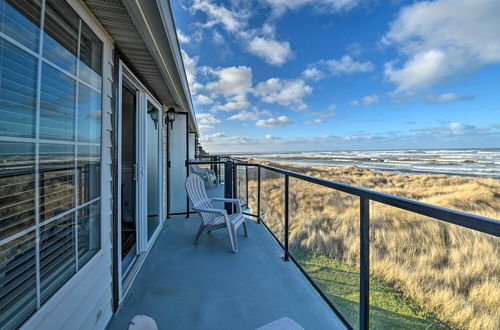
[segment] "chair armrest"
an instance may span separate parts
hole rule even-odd
[[[225,209],[210,209],[206,208],[198,207],[193,206],[192,209],[195,211],[200,212],[213,213],[218,214],[227,215],[227,213]]]
[[[242,213],[242,211],[240,201],[239,199],[225,198],[210,198],[210,200],[215,201],[221,202],[225,202],[229,203],[236,204],[238,209],[238,213]]]
[[[210,198],[210,200],[222,202],[239,203],[240,201],[239,199],[227,198]]]

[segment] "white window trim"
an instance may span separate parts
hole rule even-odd
[[[86,278],[92,273],[93,269],[103,262],[110,263],[109,259],[104,257],[111,247],[111,243],[109,239],[109,233],[104,232],[105,224],[103,220],[108,216],[107,209],[103,202],[103,192],[105,188],[106,181],[102,174],[102,163],[107,149],[103,142],[103,138],[106,130],[104,123],[105,118],[104,111],[106,96],[106,81],[111,78],[105,68],[106,61],[111,58],[112,48],[114,44],[113,40],[110,36],[86,6],[80,0],[67,0],[67,2],[75,11],[79,16],[97,36],[103,44],[102,65],[101,106],[101,157],[100,196],[82,205],[76,206],[76,212],[81,208],[100,199],[100,247],[96,254],[67,281],[59,288],[41,305],[39,300],[41,292],[37,292],[37,310],[19,326],[22,329],[30,329],[35,327],[42,322],[48,313],[53,312],[76,287]],[[38,184],[38,162],[36,162],[35,176],[36,184],[36,201],[35,210],[39,213]],[[39,107],[39,99],[41,80],[41,70],[38,70],[37,85],[37,107]],[[39,244],[36,244],[36,272],[39,273]],[[67,73],[59,68],[47,60],[39,59],[42,63],[46,63],[55,67],[62,72]],[[51,222],[66,214],[62,214],[52,218],[43,224]],[[40,225],[37,219],[36,230],[37,240],[39,237],[39,229]],[[44,13],[45,1],[42,1],[42,13]],[[83,82],[79,79],[74,77],[77,84]],[[43,33],[39,41],[41,46],[43,41]],[[14,40],[14,45],[19,46],[19,44]],[[27,50],[27,48],[21,45],[22,49]],[[31,55],[34,51],[28,50]],[[93,88],[84,82],[86,86]],[[39,131],[39,125],[35,128]],[[38,282],[37,291],[40,287]],[[39,111],[37,111],[37,118],[39,115]],[[37,275],[37,281],[39,281],[39,276]],[[43,25],[39,28],[43,29]],[[38,156],[38,149],[36,152]]]

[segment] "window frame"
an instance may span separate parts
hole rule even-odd
[[[35,127],[35,133],[33,137],[0,136],[0,142],[14,142],[30,144],[34,146],[34,157],[35,215],[35,223],[31,226],[5,238],[0,241],[1,246],[31,233],[35,235],[36,242],[33,248],[35,249],[36,307],[34,311],[16,326],[26,326],[30,324],[54,302],[61,299],[73,288],[74,284],[82,280],[88,271],[94,267],[96,263],[102,259],[109,247],[109,239],[106,239],[105,227],[105,211],[110,209],[103,204],[103,194],[106,190],[103,167],[103,162],[106,158],[105,133],[105,114],[107,106],[106,80],[110,78],[109,73],[105,69],[111,46],[112,40],[82,3],[77,0],[66,0],[67,5],[79,16],[78,40],[77,67],[74,75],[53,63],[44,57],[44,36],[45,8],[46,0],[41,0],[38,48],[36,52],[30,49],[6,34],[0,30],[0,37],[22,51],[34,57],[37,64],[36,80]],[[40,214],[40,144],[70,145],[74,146],[72,156],[74,202],[71,209],[41,221]],[[40,127],[40,103],[42,91],[42,68],[45,64],[59,72],[68,76],[75,82],[75,100],[74,137],[71,141],[51,139],[41,139],[39,135]],[[68,215],[73,215],[75,272],[58,288],[50,294],[48,298],[41,302],[41,267],[40,262],[41,228],[50,224]],[[100,103],[99,132],[100,139],[98,143],[78,141],[78,103],[79,83],[99,94]],[[96,183],[100,189],[98,196],[83,203],[79,203],[79,181],[77,168],[78,164],[78,145],[86,145],[98,147],[99,153],[99,177]],[[80,37],[83,23],[91,30],[102,44],[100,57],[101,63],[101,82],[98,89],[86,82],[79,76],[80,60]],[[92,257],[87,260],[83,266],[79,266],[78,231],[78,211],[95,204],[99,212],[99,246]]]

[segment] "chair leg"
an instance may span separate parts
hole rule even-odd
[[[198,230],[194,241],[193,244],[196,244],[198,239],[205,228],[206,227],[202,224],[200,224],[200,226]]]
[[[237,251],[236,233],[234,227],[232,224],[227,226],[229,236],[232,249],[232,250],[235,254]]]
[[[247,224],[245,220],[243,222],[244,236],[247,237],[248,237]]]

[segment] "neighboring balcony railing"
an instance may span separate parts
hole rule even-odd
[[[471,237],[484,234],[484,239],[491,243],[494,248],[499,248],[500,221],[490,218],[450,209],[392,195],[306,175],[275,167],[257,163],[252,163],[232,158],[222,158],[213,155],[210,159],[199,159],[191,164],[210,166],[215,170],[224,172],[224,197],[242,199],[249,207],[246,214],[264,225],[283,249],[283,261],[292,260],[321,296],[348,328],[368,329],[371,321],[379,311],[370,309],[370,275],[373,268],[370,262],[370,233],[371,225],[370,208],[377,206],[396,208],[401,212],[408,211],[417,216],[423,216],[428,218],[414,220],[424,231],[425,225],[434,226],[441,236],[448,236],[458,230],[472,230]],[[303,253],[301,240],[312,239],[310,235],[296,229],[309,221],[315,221],[321,235],[321,227],[326,220],[315,218],[306,212],[298,212],[300,198],[315,198],[315,192],[326,188],[330,193],[321,196],[326,199],[335,194],[336,201],[351,208],[359,203],[357,221],[352,221],[347,217],[337,223],[337,227],[342,226],[352,230],[342,239],[347,240],[357,235],[358,246],[355,255],[355,263],[359,265],[359,312],[354,316],[352,311],[358,308],[338,308],[345,303],[338,298],[337,302],[330,299],[332,292],[324,292],[325,285],[318,284],[310,273],[311,267],[305,267]],[[319,243],[305,243],[313,250],[318,250],[318,244],[330,244],[345,255],[350,246],[328,238]],[[312,208],[328,209],[329,205],[323,200],[317,201],[311,200],[308,205]],[[418,249],[426,248],[419,246],[420,242],[408,243]],[[325,233],[338,236],[342,229]],[[444,224],[453,224],[461,228],[447,228]],[[310,217],[299,223],[297,216]],[[313,253],[307,256],[314,258],[322,258]],[[404,258],[405,253],[410,256],[410,252],[401,252]],[[227,205],[226,209],[231,212],[231,206]],[[414,272],[425,271],[416,268]],[[440,220],[436,224],[431,219]],[[300,258],[294,257],[295,251]],[[386,221],[396,221],[392,218]]]

